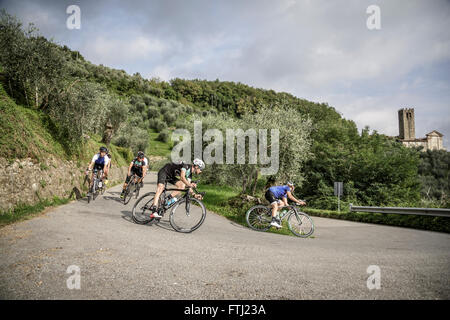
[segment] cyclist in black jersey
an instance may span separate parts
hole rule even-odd
[[[195,188],[197,184],[191,183],[192,173],[199,174],[205,169],[205,165],[203,161],[199,159],[194,159],[193,164],[178,163],[180,164],[173,163],[169,163],[159,170],[158,174],[157,183],[157,187],[155,196],[153,202],[153,204],[150,209],[152,213],[150,217],[153,218],[158,218],[162,217],[157,213],[159,198],[164,189],[165,185],[167,182],[175,185],[177,189],[183,189],[187,187]],[[177,195],[181,192],[179,191],[173,191],[169,196],[169,201],[173,199]],[[201,199],[201,195],[195,195],[196,198]]]
[[[139,183],[141,183],[147,172],[148,166],[148,161],[144,154],[144,152],[140,151],[139,151],[136,158],[135,157],[129,166],[127,176],[123,186],[123,189],[120,198],[124,198],[125,190],[131,178],[132,173],[134,173],[139,177],[140,177]]]

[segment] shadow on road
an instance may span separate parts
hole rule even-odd
[[[168,218],[163,217],[159,222],[154,221],[150,221],[150,222],[144,225],[149,226],[155,225],[163,229],[170,230],[168,231],[176,232],[172,227],[169,222]],[[132,219],[132,213],[133,212],[124,210],[120,212],[122,213],[122,218],[127,221],[134,224],[134,222]]]
[[[104,196],[103,198],[106,200],[113,200],[122,204],[123,204],[123,199],[122,199],[119,197]]]

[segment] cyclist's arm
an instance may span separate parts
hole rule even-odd
[[[131,162],[129,166],[127,175],[130,176],[131,174],[131,170],[133,166],[133,162]]]
[[[87,175],[89,171],[91,171],[93,167],[95,162],[93,161],[92,160],[89,164],[87,170],[86,168],[86,173]]]
[[[192,186],[191,185],[191,183],[187,180],[186,175],[186,171],[182,170],[181,171],[180,176],[180,180],[188,187]]]
[[[145,159],[145,163],[143,167],[143,172],[142,179],[146,176],[148,169],[149,166],[148,161],[149,160]]]
[[[143,169],[143,174],[142,178],[144,178],[146,176],[147,172],[147,166],[144,166]]]
[[[297,203],[297,204],[301,204],[305,202],[303,202],[298,200],[293,196],[291,192],[287,191],[287,195],[289,199]]]

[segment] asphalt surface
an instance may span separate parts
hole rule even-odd
[[[126,206],[119,202],[120,186],[115,186],[89,204],[84,199],[53,209],[38,217],[0,228],[0,299],[450,299],[450,234],[313,217],[316,228],[313,238],[307,239],[253,231],[209,211],[203,225],[193,233],[184,234],[173,231],[166,215],[158,225],[138,225],[132,222],[130,215],[134,199]],[[380,268],[379,289],[368,289],[368,269],[372,264]],[[155,172],[146,177],[143,192],[154,191],[156,178]],[[73,269],[66,273],[71,265],[80,270],[80,288],[69,289],[75,277]]]

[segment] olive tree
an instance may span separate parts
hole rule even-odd
[[[303,116],[295,109],[287,105],[279,105],[271,108],[262,106],[257,112],[243,115],[241,119],[231,118],[225,114],[209,114],[205,116],[194,115],[193,119],[187,127],[192,138],[199,129],[194,127],[194,123],[201,123],[203,158],[211,156],[215,160],[211,163],[207,163],[207,168],[204,173],[205,179],[210,182],[229,185],[239,186],[243,192],[255,193],[258,179],[263,174],[267,174],[268,163],[261,160],[268,157],[277,161],[275,171],[270,173],[270,177],[274,182],[282,183],[289,179],[298,183],[302,183],[304,175],[302,171],[304,162],[311,156],[309,151],[311,144],[310,135],[312,128],[312,122]],[[191,145],[192,157],[194,156],[195,148],[193,141]]]

